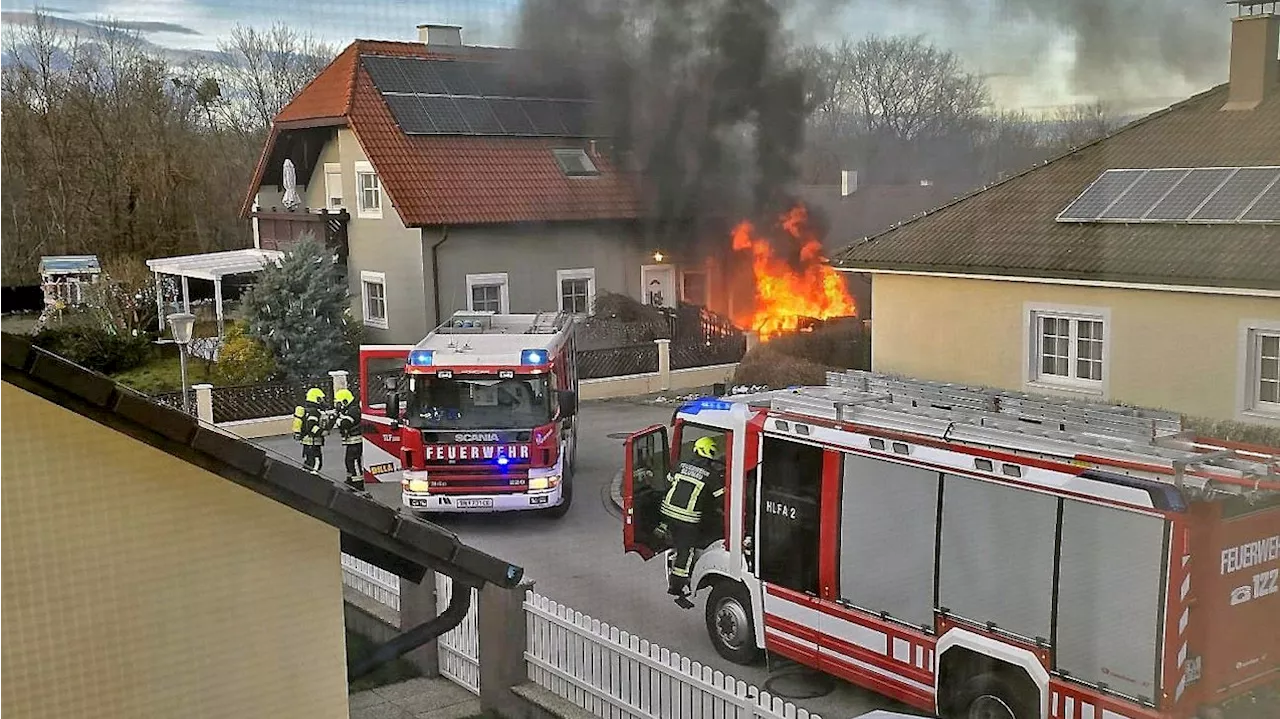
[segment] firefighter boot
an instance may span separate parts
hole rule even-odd
[[[364,492],[366,488],[365,485],[365,481],[363,475],[352,475],[347,478],[347,482],[348,486],[357,491]]]

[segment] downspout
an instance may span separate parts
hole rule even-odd
[[[363,661],[349,668],[347,681],[351,682],[370,673],[383,664],[390,662],[454,629],[462,622],[471,607],[472,587],[454,579],[450,600],[445,610],[434,618],[395,637],[375,650]]]
[[[432,265],[432,276],[435,322],[434,327],[439,327],[442,323],[442,319],[440,301],[439,274],[437,249],[449,239],[449,231],[447,225],[443,227],[440,239],[433,244],[430,249]]]

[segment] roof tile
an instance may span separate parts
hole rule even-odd
[[[1073,224],[1055,222],[1055,217],[1105,169],[1126,168],[1280,165],[1280,92],[1251,111],[1220,111],[1228,94],[1224,84],[1129,125],[1100,140],[961,199],[838,253],[837,265],[850,268],[1124,281],[1280,290],[1280,225]]]

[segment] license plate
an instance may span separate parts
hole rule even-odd
[[[375,476],[393,471],[395,467],[393,463],[384,463],[371,466],[368,471]]]
[[[411,498],[409,501],[411,507],[425,507],[429,506],[429,500],[425,499],[415,499]]]
[[[459,499],[456,503],[459,508],[489,508],[493,507],[493,499],[489,498],[484,498],[480,499]]]

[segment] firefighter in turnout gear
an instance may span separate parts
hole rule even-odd
[[[355,404],[352,392],[344,388],[335,393],[334,402],[336,413],[336,424],[344,449],[344,461],[348,484],[356,489],[364,490],[364,481],[362,461],[363,447],[363,437],[361,429],[361,417],[360,406]]]
[[[660,535],[665,533],[670,539],[675,553],[670,569],[668,593],[677,598],[676,603],[685,608],[694,606],[688,600],[690,574],[701,534],[701,525],[707,515],[720,516],[714,510],[723,497],[725,467],[720,439],[708,436],[697,439],[693,446],[694,457],[681,462],[671,480],[660,508],[663,520],[658,529]]]
[[[324,406],[326,397],[321,389],[314,387],[307,391],[304,404],[295,408],[293,423],[294,438],[302,445],[303,464],[309,470],[317,473],[321,470],[323,461],[323,447],[325,435],[330,427]]]

